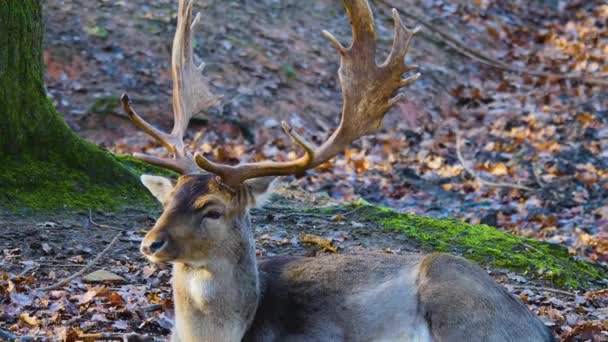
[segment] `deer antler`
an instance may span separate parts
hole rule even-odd
[[[332,35],[326,31],[322,32],[333,45],[341,57],[341,65],[339,71],[339,78],[343,94],[343,107],[339,126],[328,139],[320,147],[316,148],[306,141],[283,122],[283,129],[295,142],[305,150],[305,154],[296,160],[285,162],[273,162],[247,163],[234,166],[215,163],[197,153],[194,160],[200,168],[220,176],[223,182],[230,186],[236,186],[248,179],[266,176],[274,176],[298,174],[319,165],[335,156],[353,141],[378,129],[386,112],[405,96],[397,93],[399,89],[412,83],[419,77],[419,73],[403,79],[403,74],[417,67],[404,65],[404,58],[408,50],[412,36],[417,32],[418,28],[411,31],[406,28],[396,10],[392,11],[394,22],[394,39],[391,51],[386,60],[378,66],[375,61],[376,49],[376,36],[373,16],[367,0],[344,0],[344,4],[352,26],[353,41],[350,47],[346,48]]]
[[[136,153],[135,157],[149,163],[171,169],[182,174],[200,172],[192,156],[185,148],[183,140],[190,120],[197,112],[206,110],[215,105],[221,100],[221,96],[214,96],[210,91],[207,79],[201,75],[205,64],[194,65],[192,41],[193,30],[200,20],[200,13],[192,21],[192,12],[193,0],[189,0],[187,6],[184,0],[179,0],[177,27],[173,42],[172,55],[173,99],[174,125],[170,134],[158,130],[137,114],[130,104],[130,100],[127,94],[122,95],[121,100],[123,108],[133,123],[161,144],[172,154],[173,158],[161,158],[144,154]]]

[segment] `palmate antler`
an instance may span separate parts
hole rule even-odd
[[[340,123],[335,132],[319,147],[314,147],[283,122],[283,129],[295,142],[305,150],[305,154],[296,160],[285,162],[273,162],[245,163],[234,166],[215,163],[197,153],[193,159],[200,169],[219,175],[223,183],[230,186],[238,186],[248,179],[260,177],[300,174],[323,163],[336,155],[356,139],[379,129],[385,114],[394,104],[405,97],[397,91],[417,80],[419,73],[403,79],[403,74],[416,68],[403,63],[411,40],[417,29],[409,31],[403,23],[397,11],[393,9],[395,31],[392,49],[386,60],[380,65],[375,63],[376,49],[376,36],[373,16],[367,0],[343,0],[352,27],[353,42],[348,48],[341,45],[337,39],[327,31],[323,32],[339,53],[341,58],[339,78],[343,94],[343,106]],[[197,69],[192,65],[192,48],[190,44],[188,26],[192,5],[191,1],[184,11],[183,0],[180,0],[180,13],[173,51],[175,127],[170,135],[160,132],[144,121],[133,111],[128,102],[128,97],[123,96],[123,106],[131,118],[138,126],[165,146],[173,155],[175,159],[170,160],[139,154],[135,156],[156,165],[167,167],[182,173],[195,172],[191,156],[184,149],[182,140],[189,120],[194,110],[204,110],[217,102],[218,98],[211,94],[202,76],[195,77]],[[196,104],[190,104],[189,99],[202,99]],[[188,62],[185,67],[177,62]]]
[[[208,82],[202,75],[204,62],[198,66],[194,65],[192,41],[193,30],[200,20],[200,13],[192,21],[192,14],[193,0],[186,5],[184,0],[179,0],[177,27],[173,42],[172,55],[173,99],[174,125],[170,134],[160,131],[148,123],[135,112],[131,105],[127,94],[122,95],[121,100],[123,108],[131,120],[137,126],[164,146],[173,155],[172,159],[163,158],[137,153],[133,155],[137,158],[155,165],[171,169],[182,174],[200,172],[192,156],[185,148],[183,140],[190,120],[194,114],[214,106],[221,100],[222,96],[214,96],[209,89]]]
[[[344,0],[344,4],[352,26],[353,40],[351,46],[347,48],[341,45],[337,39],[327,31],[322,32],[335,47],[341,57],[339,76],[343,94],[343,107],[340,124],[334,133],[318,148],[313,147],[283,122],[284,131],[299,145],[305,150],[305,154],[296,160],[285,162],[267,162],[240,164],[235,166],[219,164],[211,161],[199,154],[194,157],[199,167],[209,172],[219,175],[227,185],[237,185],[250,178],[298,174],[321,164],[335,156],[353,141],[378,129],[386,112],[396,103],[403,98],[403,94],[396,94],[399,89],[412,83],[418,78],[419,74],[403,79],[403,74],[415,68],[404,64],[404,58],[408,50],[412,36],[416,33],[417,29],[410,31],[404,25],[397,11],[393,9],[393,14],[395,33],[392,49],[386,60],[378,66],[375,61],[376,51],[376,36],[373,16],[367,0]]]

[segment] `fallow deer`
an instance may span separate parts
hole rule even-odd
[[[141,252],[152,262],[174,264],[172,284],[175,306],[175,325],[172,334],[173,341],[466,341],[552,341],[552,333],[526,307],[490,278],[484,270],[462,258],[443,254],[397,256],[378,254],[315,257],[275,257],[256,260],[255,242],[248,211],[270,187],[275,176],[300,174],[329,160],[355,140],[378,129],[386,112],[404,96],[399,90],[415,81],[419,75],[401,78],[415,68],[404,64],[404,59],[415,31],[407,30],[395,9],[393,15],[395,28],[392,48],[384,63],[376,64],[376,37],[372,13],[367,0],[343,0],[352,27],[353,43],[345,48],[331,33],[323,32],[341,57],[339,78],[343,94],[343,107],[338,128],[321,146],[315,147],[284,123],[284,130],[305,152],[302,157],[288,162],[245,163],[234,166],[218,164],[198,154],[192,155],[186,149],[183,139],[192,115],[210,108],[221,100],[209,90],[208,82],[202,75],[203,64],[196,66],[193,61],[192,33],[201,16],[192,17],[192,1],[179,0],[178,21],[172,53],[174,127],[170,134],[160,131],[145,121],[134,111],[126,94],[122,98],[123,108],[136,125],[159,142],[172,154],[172,159],[136,154],[141,160],[182,173],[175,185],[167,178],[143,175],[142,182],[164,206],[163,213],[142,241]]]

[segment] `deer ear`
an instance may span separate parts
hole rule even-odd
[[[167,198],[167,195],[173,190],[174,186],[172,182],[169,178],[159,176],[147,175],[143,174],[140,179],[143,184],[152,194],[158,201],[164,204]]]
[[[249,203],[250,207],[262,207],[269,197],[272,188],[275,183],[276,177],[272,176],[256,178],[245,181],[245,184],[248,188],[254,199],[254,203]]]

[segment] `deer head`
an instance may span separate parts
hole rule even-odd
[[[193,27],[200,21],[198,14],[192,21],[192,1],[179,0],[178,26],[172,52],[174,127],[170,134],[159,131],[140,117],[132,107],[126,93],[122,97],[122,105],[131,120],[140,128],[160,143],[172,154],[172,159],[139,154],[134,154],[139,159],[183,174],[174,186],[169,179],[144,175],[141,180],[164,205],[164,212],[142,243],[141,250],[151,261],[174,261],[188,263],[200,263],[213,257],[226,246],[241,241],[243,221],[247,219],[247,208],[256,204],[256,197],[267,191],[275,176],[300,174],[333,158],[353,141],[378,129],[386,112],[404,96],[398,90],[412,83],[419,77],[418,73],[402,79],[402,75],[416,68],[403,63],[412,37],[417,30],[408,31],[397,12],[393,9],[394,39],[391,51],[383,63],[376,64],[376,37],[372,12],[366,0],[345,0],[344,4],[352,26],[353,42],[349,47],[345,47],[327,31],[323,32],[337,51],[341,60],[339,78],[343,94],[343,107],[338,128],[320,147],[313,146],[283,122],[283,130],[305,152],[300,158],[286,162],[243,163],[235,166],[218,164],[197,153],[193,156],[186,150],[183,140],[189,122],[193,114],[203,111],[218,103],[222,97],[212,95],[207,81],[201,74],[204,65],[194,66],[191,40]]]
[[[191,265],[200,265],[211,259],[231,256],[244,247],[239,243],[249,237],[249,223],[245,220],[247,208],[256,204],[256,199],[263,195],[271,184],[273,179],[268,177],[246,182],[237,189],[229,189],[212,174],[189,174],[179,178],[175,186],[168,178],[145,175],[141,177],[142,181],[155,197],[163,203],[164,210],[153,229],[148,232],[141,245],[141,252],[154,262],[179,262]]]

